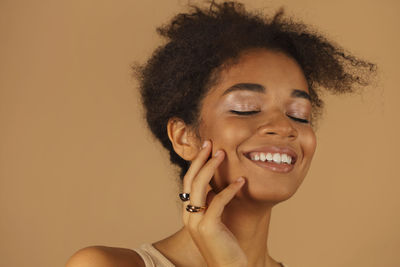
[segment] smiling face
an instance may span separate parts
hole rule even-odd
[[[199,132],[201,139],[210,139],[213,143],[213,150],[222,149],[226,152],[225,160],[219,168],[212,182],[213,190],[220,191],[240,176],[246,177],[247,184],[239,195],[254,200],[276,203],[287,199],[295,193],[303,180],[309,168],[316,146],[316,138],[309,121],[311,117],[311,103],[309,98],[307,82],[301,69],[295,61],[282,53],[261,49],[254,49],[243,53],[236,64],[224,70],[220,73],[218,82],[210,90],[203,100],[200,116]]]

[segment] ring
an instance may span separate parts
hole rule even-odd
[[[183,202],[191,200],[190,199],[190,194],[188,193],[180,193],[179,196],[180,198]]]
[[[207,207],[207,206],[200,207],[191,205],[190,204],[186,206],[186,210],[189,212],[193,213],[203,211],[208,208]]]

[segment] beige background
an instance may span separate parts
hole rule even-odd
[[[161,147],[153,141],[145,127],[135,89],[136,83],[130,76],[130,64],[136,61],[142,62],[161,41],[153,30],[183,8],[186,0],[153,1],[111,0],[36,1],[0,0],[0,266],[63,266],[70,255],[79,248],[96,244],[133,248],[142,243],[156,241],[180,228],[176,178]],[[399,51],[400,2],[393,0],[351,0],[321,1],[301,0],[269,1],[246,1],[249,9],[265,8],[265,13],[285,4],[288,12],[316,26],[334,40],[356,54],[378,63],[380,70],[380,85],[370,88],[361,96],[326,97],[327,109],[317,134],[319,142],[313,166],[303,185],[294,197],[275,208],[269,242],[272,255],[293,267],[383,266],[388,267],[400,266],[400,199],[400,176],[398,171],[400,98]]]

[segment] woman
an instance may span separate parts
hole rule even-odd
[[[145,66],[135,68],[141,83],[140,87],[148,124],[153,133],[170,153],[171,162],[180,167],[183,186],[180,197],[183,202],[183,228],[169,237],[153,244],[146,244],[135,250],[104,247],[91,247],[80,250],[68,262],[67,267],[88,266],[251,266],[276,267],[285,265],[273,259],[269,254],[267,246],[268,230],[272,208],[277,204],[291,197],[300,186],[310,166],[316,146],[314,126],[323,105],[318,93],[323,89],[336,93],[351,92],[359,85],[368,85],[368,76],[376,70],[374,65],[351,56],[302,24],[283,18],[282,10],[270,19],[246,12],[242,4],[228,2],[220,4],[212,3],[209,9],[194,8],[191,12],[177,15],[168,25],[158,29],[159,33],[168,39],[167,43],[156,50]]]

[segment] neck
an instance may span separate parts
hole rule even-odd
[[[222,218],[223,223],[227,226],[237,239],[239,244],[247,256],[249,266],[256,266],[265,267],[276,266],[277,263],[269,256],[267,244],[270,220],[271,217],[272,205],[263,205],[252,203],[243,203],[243,201],[232,200],[225,208]]]

